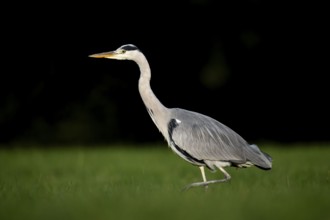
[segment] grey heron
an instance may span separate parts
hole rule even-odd
[[[257,145],[250,144],[237,133],[227,126],[210,117],[200,113],[179,108],[168,108],[163,105],[155,95],[150,87],[151,71],[148,61],[143,53],[134,44],[126,44],[113,51],[93,54],[88,57],[97,58],[104,58],[122,60],[130,60],[135,61],[140,70],[140,75],[138,85],[139,92],[149,114],[151,118],[167,142],[169,147],[179,156],[188,162],[199,167],[201,172],[203,181],[192,183],[186,186],[185,189],[198,186],[208,186],[209,184],[225,182],[232,178],[224,168],[229,166],[241,168],[255,166],[264,170],[270,170],[272,167],[272,159],[270,155],[261,151]],[[224,178],[213,180],[206,180],[205,167],[214,172],[217,168],[224,174]]]

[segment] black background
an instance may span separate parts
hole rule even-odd
[[[86,143],[139,142],[158,141],[163,139],[149,117],[137,90],[138,68],[134,62],[87,58],[89,54],[113,50],[124,44],[133,43],[146,55],[152,70],[151,85],[157,97],[168,107],[180,107],[200,112],[211,116],[232,128],[249,141],[279,141],[284,142],[329,141],[329,88],[326,42],[326,15],[321,5],[252,1],[172,1],[150,3],[141,1],[131,2],[122,2],[62,4],[58,2],[48,2],[43,5],[30,3],[6,6],[8,13],[2,19],[2,52],[1,79],[0,142],[4,144],[19,142],[38,142],[46,144],[63,143]],[[215,67],[215,78],[204,79],[205,69]]]

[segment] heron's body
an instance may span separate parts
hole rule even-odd
[[[255,145],[248,144],[241,136],[231,129],[218,121],[208,116],[199,113],[178,108],[167,108],[157,98],[150,87],[151,71],[147,60],[141,51],[134,45],[129,44],[123,46],[112,52],[108,52],[91,55],[91,57],[99,58],[126,59],[135,61],[140,68],[139,91],[143,101],[151,118],[168,143],[172,150],[182,158],[191,163],[200,167],[203,178],[203,182],[190,184],[187,188],[194,186],[205,186],[212,183],[223,182],[232,178],[223,168],[228,166],[243,167],[255,166],[267,170],[272,168],[272,160],[270,156],[262,151]],[[214,171],[217,167],[225,175],[225,179],[207,181],[204,172],[204,166]]]

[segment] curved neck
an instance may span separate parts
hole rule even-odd
[[[151,72],[150,67],[148,62],[143,54],[137,59],[135,61],[138,65],[140,70],[139,87],[139,91],[141,96],[144,103],[148,109],[157,110],[159,110],[166,109],[164,105],[160,102],[153,92],[150,85],[151,76]]]
[[[153,92],[150,85],[151,73],[151,71],[147,60],[143,54],[141,53],[134,61],[137,63],[140,69],[140,75],[139,82],[138,86],[141,97],[146,107],[149,114],[153,121],[161,132],[165,135],[166,135],[167,127],[167,121],[168,119],[169,111],[158,99]]]

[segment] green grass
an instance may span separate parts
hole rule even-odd
[[[187,219],[191,220],[198,219],[268,219],[300,219],[326,220],[330,218],[330,145],[321,147],[309,146],[303,148],[298,145],[292,146],[279,147],[273,144],[264,144],[261,148],[273,156],[273,169],[269,171],[264,171],[254,167],[245,169],[227,168],[233,179],[229,182],[210,186],[207,190],[197,187],[182,193],[181,190],[186,184],[201,180],[199,169],[187,163],[173,153],[164,145],[152,147],[131,148],[126,146],[83,148],[28,148],[0,149],[0,220],[43,219],[77,219],[81,220],[88,219],[98,220],[109,219],[167,219]],[[208,179],[222,177],[220,172],[213,173],[207,172]]]

